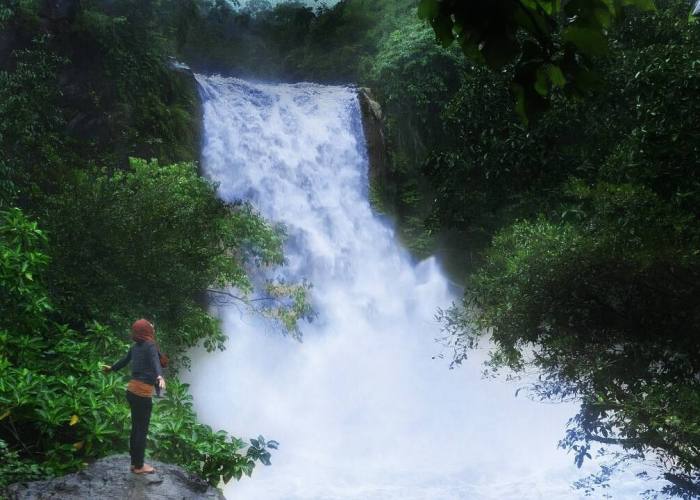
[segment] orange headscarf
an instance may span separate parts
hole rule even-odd
[[[139,319],[132,324],[132,340],[139,343],[146,342],[153,342],[157,348],[161,366],[164,368],[168,366],[169,360],[168,356],[161,353],[155,338],[155,330],[151,322],[145,319]]]
[[[144,342],[155,342],[155,331],[153,326],[150,322],[145,319],[139,319],[133,323],[132,328],[132,340],[139,343]]]

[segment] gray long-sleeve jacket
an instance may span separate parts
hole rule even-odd
[[[117,371],[131,362],[132,379],[138,380],[155,386],[157,377],[162,375],[162,370],[158,350],[153,342],[135,342],[124,357],[112,366],[111,371]]]

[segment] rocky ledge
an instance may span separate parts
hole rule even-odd
[[[149,461],[158,471],[153,474],[137,475],[129,472],[130,460],[128,455],[114,455],[97,461],[80,472],[48,480],[14,484],[9,487],[6,493],[10,500],[49,499],[76,500],[94,499],[145,500],[193,500],[208,499],[225,500],[223,494],[217,489],[210,486],[204,481],[179,467],[155,461]]]
[[[370,88],[361,87],[358,92],[364,132],[367,143],[367,147],[369,163],[369,175],[372,182],[376,181],[383,182],[387,181],[388,171],[387,148],[383,128],[383,116],[381,106],[374,98]]]

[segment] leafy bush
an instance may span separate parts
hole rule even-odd
[[[262,219],[249,204],[225,204],[216,198],[215,186],[199,177],[194,163],[162,164],[127,158],[136,154],[172,161],[193,161],[198,155],[199,114],[195,83],[191,75],[169,69],[166,55],[171,45],[171,23],[186,2],[83,1],[75,19],[58,23],[38,19],[39,2],[10,0],[0,7],[0,24],[10,35],[0,49],[0,210],[0,327],[0,486],[13,481],[62,473],[80,468],[86,460],[127,449],[128,415],[121,378],[101,374],[99,365],[122,356],[126,348],[125,326],[138,316],[156,319],[162,348],[175,360],[169,376],[170,398],[155,404],[150,447],[155,457],[180,463],[217,486],[221,480],[249,475],[257,462],[268,464],[276,443],[259,438],[246,443],[197,423],[186,388],[174,377],[177,367],[188,364],[183,350],[202,341],[208,349],[222,347],[224,338],[218,321],[203,309],[208,286],[227,287],[222,293],[278,321],[285,329],[298,337],[297,321],[312,314],[307,301],[308,285],[263,281],[255,270],[282,264],[283,231]],[[40,225],[24,216],[30,213]]]
[[[56,107],[59,96],[55,83],[57,69],[64,61],[46,48],[50,39],[46,36],[37,36],[26,48],[15,50],[11,58],[12,70],[0,70],[0,148],[2,155],[0,159],[0,208],[7,208],[13,205],[20,192],[25,201],[36,196],[42,188],[53,188],[59,174],[66,170],[63,156],[65,139],[59,132],[65,124],[61,111]],[[44,169],[41,165],[52,165],[52,169]]]
[[[443,116],[458,140],[437,147],[424,167],[436,193],[431,225],[456,227],[468,235],[483,233],[476,247],[487,248],[475,273],[468,278],[464,306],[444,316],[458,364],[487,333],[496,343],[490,366],[522,370],[534,365],[543,375],[532,388],[540,398],[577,400],[583,403],[560,445],[574,452],[577,465],[592,456],[593,446],[620,445],[624,451],[615,462],[621,467],[652,452],[657,458],[658,474],[669,482],[661,493],[691,498],[700,494],[698,395],[700,338],[698,301],[700,277],[697,158],[700,139],[697,92],[700,86],[697,69],[700,24],[688,20],[686,1],[663,1],[657,13],[629,15],[610,35],[610,58],[594,60],[603,77],[601,91],[575,103],[552,96],[552,108],[527,130],[514,121],[505,103],[507,75],[465,76],[465,84]],[[601,474],[578,484],[586,490],[605,483],[615,467],[604,467]]]
[[[241,291],[239,300],[252,306],[248,299],[256,290],[249,274],[250,269],[282,264],[283,231],[264,221],[248,204],[228,205],[216,197],[214,185],[197,174],[195,165],[186,163],[165,166],[132,158],[130,171],[76,172],[73,181],[66,185],[63,192],[52,198],[46,221],[51,240],[50,288],[61,313],[71,321],[97,319],[112,325],[128,325],[133,317],[146,316],[156,321],[165,351],[176,354],[204,339],[209,348],[222,347],[224,338],[217,322],[208,317],[195,300],[211,286],[231,286]],[[300,307],[288,326],[294,331],[297,320],[310,314],[302,292]],[[283,309],[289,309],[283,299],[305,289],[302,285],[282,294]],[[279,312],[279,307],[270,307],[269,313]]]
[[[42,283],[48,260],[43,252],[47,242],[44,233],[17,209],[7,212],[0,212],[0,272],[3,278],[0,296],[3,314],[0,318],[0,454],[3,458],[0,468],[0,486],[19,480],[31,480],[43,475],[60,474],[80,468],[84,461],[104,455],[128,450],[129,412],[124,400],[124,384],[122,378],[114,374],[102,375],[100,364],[120,357],[128,347],[112,330],[94,322],[86,329],[79,331],[53,321],[54,311]],[[220,481],[251,474],[257,460],[269,465],[269,453],[265,449],[277,447],[275,442],[255,441],[243,455],[244,442],[198,423],[185,385],[172,378],[169,382],[168,397],[155,403],[149,448],[154,457],[181,464],[216,486]]]
[[[653,0],[590,0],[586,2],[563,2],[552,0],[539,0],[535,2],[485,1],[472,1],[467,4],[434,0],[420,0],[418,15],[431,24],[438,40],[445,46],[457,42],[467,57],[497,70],[511,63],[515,66],[510,86],[517,103],[515,108],[523,121],[534,118],[549,106],[548,98],[552,88],[561,88],[570,95],[580,95],[596,85],[596,77],[591,69],[592,58],[605,54],[608,47],[606,36],[610,30],[624,15],[626,9],[632,6],[647,11],[656,9]]]
[[[44,467],[34,462],[20,458],[18,452],[10,450],[6,442],[0,439],[0,493],[7,486],[16,482],[23,481],[28,481],[38,479],[42,479],[47,473]]]
[[[255,466],[255,462],[259,461],[265,465],[270,465],[270,453],[268,449],[276,449],[279,444],[275,441],[267,441],[263,438],[251,439],[249,446],[241,439],[229,437],[224,431],[214,432],[209,426],[198,424],[192,406],[192,398],[187,391],[187,384],[181,384],[174,378],[168,385],[168,397],[158,401],[155,407],[149,439],[149,448],[153,450],[156,457],[182,465],[210,481],[211,485],[217,485],[220,479],[227,482],[233,478],[240,479],[244,475],[250,476]],[[240,452],[247,448],[246,454]]]
[[[540,220],[519,222],[497,234],[482,269],[472,277],[468,297],[474,301],[470,314],[446,317],[460,347],[473,346],[487,330],[496,346],[491,363],[494,368],[506,366],[517,371],[534,364],[543,375],[533,389],[542,398],[576,398],[582,401],[581,411],[572,421],[562,446],[574,450],[579,467],[594,444],[619,444],[634,455],[654,451],[666,479],[676,485],[697,482],[700,471],[697,451],[700,447],[698,360],[694,353],[700,352],[700,307],[696,299],[700,294],[700,234],[694,216],[670,206],[649,190],[640,186],[600,184],[593,189],[574,182],[570,191],[578,203],[567,208],[560,223]],[[474,317],[480,328],[471,327]]]
[[[72,93],[71,102],[66,103],[74,116],[89,115],[75,126],[75,135],[90,146],[80,145],[99,165],[126,166],[129,156],[157,158],[164,162],[193,161],[199,157],[199,103],[193,80],[189,75],[172,70],[167,59],[169,42],[169,17],[163,15],[167,5],[160,2],[135,2],[128,0],[105,2],[99,0],[84,2],[81,12],[67,37],[58,42],[80,71],[72,84],[81,91]],[[97,126],[97,130],[89,130],[90,125]]]

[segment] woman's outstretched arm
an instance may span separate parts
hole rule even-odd
[[[123,358],[113,365],[106,367],[105,371],[117,371],[125,366],[130,362],[132,352],[131,347],[124,358]]]

